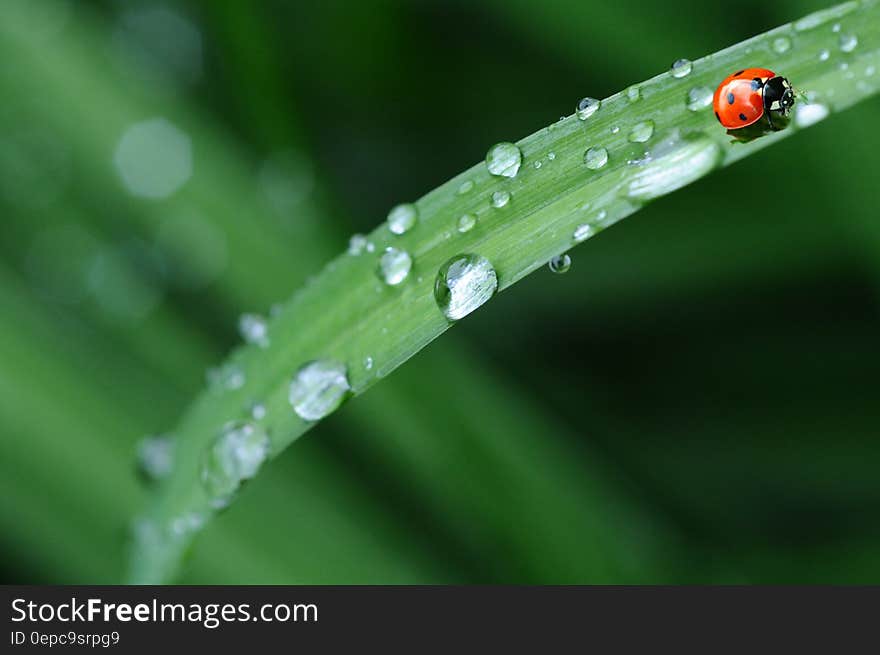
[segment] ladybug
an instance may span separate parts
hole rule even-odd
[[[736,72],[724,79],[714,92],[713,105],[716,118],[726,128],[735,130],[752,125],[765,116],[772,130],[781,129],[774,126],[773,119],[774,113],[786,116],[795,103],[795,93],[788,80],[766,68],[747,68]]]

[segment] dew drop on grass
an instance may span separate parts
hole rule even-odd
[[[676,134],[662,142],[654,149],[650,158],[646,158],[639,166],[627,188],[627,197],[635,200],[646,201],[664,195],[680,188],[700,178],[712,170],[720,163],[722,156],[721,148],[715,141],[705,135],[697,133],[682,137]]]
[[[389,286],[396,286],[402,283],[407,277],[412,267],[412,259],[408,252],[399,248],[388,247],[380,257],[377,269],[378,276]]]
[[[268,328],[267,320],[261,315],[251,313],[247,313],[240,316],[238,325],[240,334],[246,343],[257,345],[263,349],[269,345]]]
[[[484,257],[474,254],[460,254],[450,259],[439,269],[434,288],[434,296],[439,308],[446,318],[452,321],[459,320],[484,304],[494,295],[498,284],[496,273],[491,263]]]
[[[605,166],[608,160],[608,151],[603,147],[592,147],[587,150],[584,155],[584,162],[589,169],[594,170],[598,170]]]
[[[653,134],[654,130],[654,123],[650,120],[646,120],[638,123],[633,127],[628,136],[628,141],[636,143],[643,143],[649,140]]]
[[[800,104],[796,107],[794,120],[797,127],[804,128],[819,122],[827,117],[830,112],[826,105],[819,103],[810,103],[808,104]]]
[[[610,131],[612,134],[616,134],[620,132],[620,127],[618,126],[613,126],[610,130]]]
[[[288,399],[296,414],[305,421],[317,421],[329,415],[339,407],[351,391],[346,366],[333,360],[323,359],[307,363],[297,371],[290,385]]]
[[[355,234],[350,238],[347,252],[351,255],[358,256],[364,253],[367,250],[368,238],[362,234]]]
[[[563,254],[551,258],[548,263],[548,267],[551,272],[558,274],[564,274],[571,268],[571,257],[567,254]]]
[[[600,100],[589,97],[585,97],[578,102],[576,109],[577,118],[583,121],[587,119],[597,112],[601,104]]]
[[[551,152],[553,151],[549,152],[547,156],[549,158],[547,159],[551,161],[555,160],[556,156],[555,152]]]
[[[687,96],[687,107],[690,111],[695,112],[699,111],[708,107],[712,104],[713,98],[713,90],[705,86],[700,86],[689,89]]]
[[[858,39],[856,35],[852,34],[842,34],[839,39],[839,46],[841,51],[847,53],[851,52],[857,48],[858,44]]]
[[[638,101],[641,97],[641,93],[639,87],[634,85],[630,87],[626,90],[626,96],[630,102],[634,102]]]
[[[788,37],[782,36],[775,39],[772,44],[772,49],[778,54],[783,54],[789,51],[791,47],[791,41]]]
[[[673,77],[678,78],[682,78],[690,74],[692,70],[692,62],[684,58],[675,60],[672,65],[670,71]]]
[[[823,49],[819,51],[818,57],[820,61],[827,61],[830,57],[830,51],[827,49]]]
[[[458,195],[463,195],[468,193],[474,188],[474,183],[470,180],[464,180],[460,185],[457,191]]]
[[[502,142],[492,146],[487,153],[486,158],[487,169],[492,175],[513,178],[518,172],[522,162],[522,154],[519,148],[515,144],[507,142]]]
[[[373,369],[374,364],[374,360],[371,356],[367,356],[364,360],[363,365],[365,370],[369,371]]]
[[[253,477],[269,455],[271,443],[265,430],[258,426],[245,422],[234,422],[225,425],[218,436],[205,452],[201,468],[201,480],[211,499],[212,506],[216,508],[226,507],[242,482]]]
[[[590,224],[584,223],[585,224],[578,225],[575,229],[572,238],[575,243],[580,243],[592,236],[594,232],[594,228]]]
[[[492,194],[491,199],[491,203],[493,207],[497,208],[501,208],[505,207],[508,203],[511,197],[509,192],[505,191],[497,191]]]
[[[264,404],[258,402],[254,402],[249,405],[248,412],[254,420],[258,421],[263,419],[266,415],[266,408]]]
[[[173,457],[174,443],[172,438],[167,435],[152,435],[143,438],[137,445],[137,457],[138,469],[145,479],[152,481],[157,481],[165,478],[171,473],[173,466]]]
[[[540,160],[536,160],[533,165],[535,169],[539,169],[542,167],[542,163]]]
[[[415,205],[410,203],[404,203],[396,206],[391,209],[387,217],[387,223],[390,231],[396,235],[401,235],[407,232],[416,225],[418,218],[418,211]]]
[[[241,388],[245,383],[245,376],[243,371],[237,364],[226,364],[222,366],[208,369],[206,377],[210,387],[220,390],[235,390]]]
[[[459,219],[457,223],[457,230],[461,233],[465,233],[469,231],[475,227],[477,220],[476,216],[472,214],[463,214]]]

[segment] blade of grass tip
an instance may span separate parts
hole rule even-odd
[[[198,399],[180,425],[181,447],[178,465],[151,509],[151,521],[162,538],[145,542],[135,553],[139,581],[158,581],[172,578],[195,531],[178,538],[167,535],[167,526],[180,514],[196,513],[206,521],[217,504],[229,502],[201,483],[208,450],[225,447],[243,435],[226,432],[215,442],[225,423],[242,420],[241,405],[247,394],[265,398],[266,414],[257,426],[249,425],[244,434],[257,435],[262,451],[274,456],[336,407],[347,392],[359,395],[451,326],[452,321],[485,302],[495,289],[505,289],[558,254],[634,212],[651,201],[794,134],[832,112],[841,111],[879,91],[867,72],[880,62],[880,7],[876,2],[849,3],[812,15],[652,78],[640,86],[641,101],[633,104],[625,92],[605,99],[597,113],[584,121],[573,115],[489,156],[490,166],[477,165],[415,202],[416,227],[408,231],[380,226],[368,237],[376,252],[339,256],[291,300],[269,324],[270,346],[241,348],[229,361],[247,372],[248,384],[237,390],[210,389]],[[746,143],[731,140],[719,127],[706,100],[720,79],[753,60],[758,52],[767,67],[784,69],[804,92],[789,128]],[[844,34],[858,34],[858,48],[843,43],[830,24],[839,22]],[[457,221],[464,214],[476,216],[478,228],[458,232]],[[434,282],[439,273],[450,294],[435,301]],[[841,76],[837,65],[845,59],[854,76]],[[225,481],[230,489],[243,477],[234,470]],[[775,44],[787,38],[790,47],[782,53]],[[297,369],[297,383],[291,390],[290,375]]]

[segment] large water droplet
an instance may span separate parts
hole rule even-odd
[[[149,480],[160,480],[165,478],[171,473],[173,466],[173,457],[174,443],[171,437],[167,435],[153,435],[142,438],[137,447],[137,454],[138,468],[145,478]]]
[[[201,480],[211,499],[211,505],[217,508],[227,506],[243,481],[252,478],[269,455],[271,443],[265,430],[250,423],[237,422],[226,425],[204,455],[201,471]]]
[[[297,371],[291,383],[289,391],[289,402],[298,416],[307,421],[317,421],[332,413],[341,405],[350,391],[346,365],[332,360],[316,360],[306,364]]]
[[[598,170],[605,166],[608,160],[608,151],[603,147],[592,147],[587,150],[584,155],[584,162],[589,169],[594,170]]]
[[[152,199],[167,198],[185,184],[193,174],[192,144],[189,136],[164,118],[157,118],[132,125],[125,132],[117,145],[114,157],[115,166],[125,186],[133,195]]]
[[[377,272],[381,279],[387,284],[391,286],[395,286],[401,284],[407,277],[412,267],[412,259],[407,251],[390,247],[380,256]]]
[[[464,233],[469,231],[476,225],[477,219],[473,214],[463,214],[459,219],[457,223],[457,228],[460,233]]]
[[[454,321],[462,318],[478,308],[490,299],[496,291],[498,283],[496,273],[490,262],[484,257],[474,254],[462,254],[449,259],[440,269],[435,282],[434,295],[438,306],[447,319]]]
[[[391,209],[387,217],[387,223],[390,231],[397,235],[402,235],[416,225],[418,217],[418,211],[415,205],[410,203],[406,203],[397,205]]]
[[[589,97],[585,97],[578,102],[576,109],[576,116],[582,121],[587,119],[598,111],[601,104],[600,100]]]
[[[772,44],[772,47],[775,52],[779,54],[783,54],[788,51],[791,47],[791,41],[788,37],[782,36],[775,39]]]
[[[493,207],[497,208],[501,208],[507,205],[509,201],[511,196],[509,192],[505,191],[497,191],[492,193],[491,199],[491,203]]]
[[[628,140],[631,142],[643,143],[649,140],[653,134],[654,130],[654,123],[650,120],[646,120],[638,123],[632,128],[628,136]]]
[[[674,135],[657,146],[650,157],[644,160],[628,187],[627,194],[630,198],[645,201],[664,195],[682,187],[710,172],[721,160],[721,149],[715,141],[704,135],[694,134],[684,138]]]
[[[692,62],[684,58],[675,60],[672,65],[670,71],[673,77],[678,78],[682,78],[690,74],[692,70]]]
[[[830,114],[829,109],[826,105],[819,103],[804,103],[797,105],[795,112],[795,123],[798,127],[803,128],[807,127],[819,122],[824,119]]]
[[[858,45],[858,39],[856,35],[852,34],[841,34],[839,38],[839,46],[841,50],[846,53],[852,52]]]
[[[268,328],[267,320],[258,314],[248,313],[242,315],[239,320],[239,330],[245,342],[264,348],[269,345]]]
[[[503,142],[494,145],[489,150],[486,156],[486,163],[488,170],[492,175],[512,178],[516,176],[522,161],[522,154],[519,148],[515,144],[507,142]]]
[[[705,86],[700,86],[690,89],[687,95],[687,107],[690,111],[695,112],[699,111],[708,107],[713,103],[713,90]]]
[[[567,273],[571,266],[571,257],[567,254],[563,254],[554,257],[549,260],[548,265],[549,270],[554,273],[561,274]]]

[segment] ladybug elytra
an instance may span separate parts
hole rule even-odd
[[[748,68],[736,72],[723,80],[716,89],[713,100],[714,111],[719,122],[728,129],[738,129],[754,124],[765,116],[772,130],[778,129],[773,122],[774,114],[786,116],[796,101],[794,91],[788,80],[768,69],[760,68]]]

